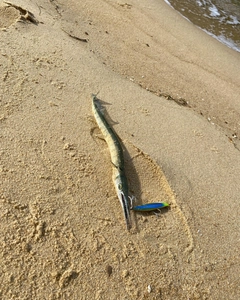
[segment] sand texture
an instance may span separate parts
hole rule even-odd
[[[68,0],[50,1],[11,0],[11,4],[0,1],[0,176],[0,270],[0,300],[53,299],[162,299],[166,300],[199,299],[240,300],[240,238],[240,206],[239,201],[240,163],[240,54],[219,43],[184,19],[162,0],[131,0],[127,2],[110,0]],[[137,203],[170,202],[170,208],[163,209],[161,214],[145,213],[139,214],[131,212],[133,227],[127,232],[121,207],[112,182],[112,167],[108,148],[93,118],[91,104],[91,93],[96,93],[105,104],[106,109],[123,144],[130,194],[136,196]]]

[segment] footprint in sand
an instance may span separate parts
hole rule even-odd
[[[130,142],[125,141],[123,142],[126,173],[129,185],[129,194],[134,196],[136,200],[134,205],[138,205],[155,202],[166,202],[170,204],[170,210],[167,214],[168,208],[163,209],[158,219],[153,213],[132,214],[133,227],[135,227],[138,232],[146,231],[148,237],[152,235],[152,227],[156,225],[160,230],[163,237],[164,231],[170,253],[172,249],[176,249],[177,252],[191,253],[194,247],[192,234],[186,217],[177,202],[175,195],[168,182],[160,166],[147,154]],[[116,208],[114,219],[121,223],[120,219],[122,216]],[[154,225],[150,224],[150,226],[146,225],[146,222],[151,219]]]
[[[126,172],[128,176],[130,191],[137,199],[137,204],[142,204],[152,202],[165,202],[169,203],[171,212],[167,213],[168,214],[163,213],[165,221],[167,227],[171,228],[171,235],[175,244],[177,240],[181,241],[183,251],[190,252],[193,250],[193,238],[186,218],[183,212],[177,203],[176,198],[163,172],[157,163],[148,155],[135,146],[127,142],[126,165]],[[135,219],[139,228],[145,219],[145,213],[139,215],[137,214]]]

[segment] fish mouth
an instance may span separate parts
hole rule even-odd
[[[126,223],[128,231],[131,227],[130,215],[129,206],[128,200],[127,198],[122,191],[120,191],[120,195],[121,203],[123,210]]]

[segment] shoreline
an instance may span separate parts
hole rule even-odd
[[[2,71],[1,128],[1,196],[0,207],[2,224],[1,231],[2,256],[0,260],[2,286],[0,292],[2,299],[111,299],[142,299],[146,297],[166,299],[225,299],[225,295],[234,300],[240,297],[238,282],[239,238],[239,200],[240,160],[238,138],[240,133],[239,114],[239,54],[217,42],[173,11],[166,3],[155,0],[120,3],[110,0],[97,2],[90,0],[82,4],[69,0],[65,3],[39,1],[38,5],[29,0],[20,0],[17,5],[32,13],[39,23],[35,25],[27,20],[15,23],[20,11],[12,9],[4,17],[14,25],[0,30],[0,64]],[[172,205],[158,217],[150,214],[132,214],[133,227],[130,232],[126,231],[121,207],[112,182],[112,167],[108,148],[92,120],[91,93],[98,93],[98,97],[103,100],[114,127],[125,147],[126,172],[131,195],[136,195],[138,203],[155,202],[167,202]],[[182,97],[188,105],[178,105]]]
[[[239,34],[238,33],[235,26],[239,24],[237,13],[237,7],[233,12],[233,7],[231,7],[231,13],[228,9],[227,11],[221,7],[219,7],[217,3],[206,2],[199,6],[193,3],[185,2],[181,4],[174,3],[173,6],[168,0],[164,0],[168,5],[174,9],[190,22],[211,36],[230,48],[240,53],[240,42],[237,38]],[[201,15],[205,15],[205,18],[201,19]],[[231,27],[232,24],[235,27]]]

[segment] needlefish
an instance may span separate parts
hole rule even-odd
[[[131,228],[130,209],[129,197],[128,192],[128,187],[127,178],[125,174],[123,149],[120,141],[115,131],[106,120],[105,111],[96,95],[92,94],[92,108],[93,114],[98,125],[108,146],[110,153],[112,165],[113,166],[112,171],[112,178],[117,194],[119,200],[121,204],[126,224],[128,230]]]
[[[128,194],[128,185],[127,178],[125,174],[124,159],[123,149],[119,138],[114,130],[110,125],[106,119],[105,112],[105,108],[101,104],[99,100],[96,95],[92,94],[92,108],[93,114],[106,142],[107,142],[110,153],[112,165],[113,165],[112,179],[120,202],[122,207],[127,228],[129,230],[131,227],[130,210],[133,210],[137,212],[147,212],[157,210],[161,208],[169,206],[169,204],[165,202],[153,203],[149,203],[141,205],[133,206],[134,197],[130,197]]]

